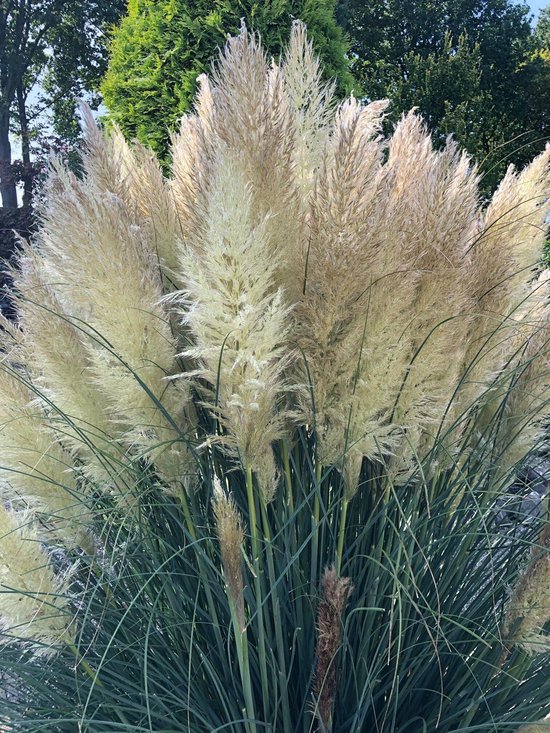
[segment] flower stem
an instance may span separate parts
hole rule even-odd
[[[270,689],[268,683],[265,630],[263,612],[263,601],[261,581],[260,552],[256,510],[253,485],[252,467],[246,466],[246,482],[251,538],[251,542],[254,576],[254,588],[258,629],[258,651],[264,713],[264,718],[268,720],[268,702],[270,695]]]
[[[312,517],[311,562],[311,592],[312,596],[316,592],[317,584],[318,552],[319,529],[320,517],[320,499],[322,470],[323,468],[320,462],[317,462],[315,469],[315,486],[314,503]]]
[[[245,702],[246,712],[249,719],[248,730],[252,733],[256,733],[256,718],[250,674],[247,631],[241,628],[239,623],[238,614],[233,601],[229,598],[232,621],[235,637],[239,667]]]
[[[349,503],[349,499],[343,496],[341,506],[340,523],[339,527],[337,548],[336,569],[337,574],[340,575],[341,571],[346,526],[347,512]]]
[[[77,662],[77,666],[81,666],[91,680],[94,685],[98,685],[99,687],[103,687],[103,684],[99,678],[97,672],[91,666],[79,651],[76,646],[76,645],[72,643],[68,643],[67,646],[73,654]]]
[[[279,665],[279,675],[282,703],[284,730],[289,732],[292,728],[290,714],[286,660],[286,652],[282,628],[278,590],[276,586],[277,582],[274,565],[271,538],[271,534],[265,501],[262,501],[261,505],[263,529],[266,542],[267,557],[269,577],[271,589],[271,597],[275,628],[275,632]]]

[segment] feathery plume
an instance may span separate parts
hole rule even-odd
[[[472,441],[483,446],[489,440],[493,440],[499,456],[497,472],[506,474],[535,444],[541,432],[543,419],[548,413],[549,362],[548,355],[548,328],[550,288],[550,271],[546,270],[529,283],[530,292],[516,311],[515,316],[501,331],[499,340],[494,339],[494,346],[499,358],[506,360],[488,385],[477,409]],[[462,391],[473,394],[475,388],[467,383]]]
[[[475,294],[485,312],[498,313],[503,307],[517,306],[527,288],[528,278],[525,273],[538,264],[546,236],[545,220],[548,206],[544,205],[550,182],[550,143],[545,150],[518,174],[511,165],[494,195],[483,219],[482,230],[478,240],[472,248],[472,263],[477,266],[473,273],[477,278]],[[493,262],[498,252],[499,263]],[[508,246],[503,248],[503,242],[507,242]]]
[[[177,215],[168,183],[164,178],[160,164],[152,152],[136,141],[132,147],[127,143],[121,131],[115,124],[109,132],[103,132],[97,125],[88,107],[83,104],[84,137],[85,151],[83,157],[83,166],[87,179],[100,193],[113,193],[125,203],[136,224],[148,229],[148,237],[161,266],[171,274],[175,270],[176,262],[175,240],[180,231]]]
[[[283,345],[286,339],[288,312],[283,303],[281,291],[273,283],[278,260],[269,249],[264,223],[252,224],[252,193],[229,151],[220,153],[216,173],[207,196],[204,218],[207,223],[204,234],[196,239],[191,247],[181,253],[181,271],[187,287],[179,296],[185,307],[183,317],[196,342],[183,356],[199,361],[197,373],[210,385],[206,399],[226,430],[222,440],[229,449],[236,449],[243,462],[257,473],[265,497],[268,501],[274,490],[275,473],[271,445],[282,433],[282,417],[278,412],[279,399],[285,388],[282,376],[287,363]]]
[[[511,165],[485,212],[480,212],[480,231],[471,248],[469,265],[470,287],[476,315],[470,327],[470,346],[463,365],[468,369],[468,379],[464,398],[471,402],[478,397],[506,363],[508,344],[507,337],[514,328],[514,322],[525,298],[529,296],[533,269],[540,260],[548,226],[545,221],[548,211],[547,199],[550,182],[550,145],[518,175]]]
[[[532,557],[528,566],[521,576],[512,593],[503,625],[502,634],[506,644],[518,644],[530,653],[542,653],[548,651],[550,644],[548,636],[543,633],[543,628],[550,619],[550,524],[547,524],[540,536],[538,542],[533,548]]]
[[[86,177],[91,178],[98,189],[104,193],[111,192],[128,203],[132,200],[132,188],[136,163],[132,150],[118,127],[114,126],[111,132],[106,134],[98,126],[88,105],[83,103],[80,107],[84,137],[84,145],[82,153],[82,164]]]
[[[281,70],[275,65],[269,70],[264,53],[255,35],[247,32],[244,24],[241,33],[228,41],[224,52],[212,76],[213,119],[217,145],[229,153],[250,188],[251,201],[250,214],[252,226],[262,223],[271,252],[278,258],[279,266],[278,279],[285,290],[289,303],[302,287],[301,271],[296,266],[297,250],[305,250],[304,212],[293,157],[294,136],[292,131],[288,105],[286,101]]]
[[[306,25],[297,19],[292,25],[290,38],[281,68],[283,84],[283,102],[287,107],[294,138],[292,150],[292,155],[302,196],[306,199],[311,192],[314,180],[314,174],[321,164],[324,149],[328,139],[331,125],[335,112],[334,95],[335,83],[323,83],[321,67],[319,60],[314,53],[312,43],[308,41]]]
[[[136,225],[124,201],[113,193],[100,193],[91,178],[82,183],[58,169],[52,176],[50,197],[37,245],[49,271],[44,279],[70,316],[83,319],[87,323],[89,353],[92,379],[104,396],[105,408],[110,420],[125,427],[125,442],[153,461],[165,482],[172,485],[188,479],[191,462],[181,436],[190,430],[186,408],[190,401],[184,383],[175,384],[167,379],[177,370],[175,356],[177,350],[166,312],[161,304],[163,290],[152,242],[147,238],[147,229]]]
[[[177,253],[176,240],[182,233],[182,227],[179,221],[172,190],[169,184],[164,178],[160,164],[153,153],[139,143],[135,143],[132,151],[136,164],[134,173],[131,178],[130,192],[135,209],[138,222],[145,231],[145,236],[151,243],[163,271],[169,279],[174,278],[177,271]]]
[[[70,455],[60,445],[38,398],[26,384],[26,377],[5,361],[0,366],[2,373],[2,389],[0,393],[0,449],[1,459],[0,474],[3,480],[2,494],[11,501],[22,501],[42,512],[61,538],[70,546],[77,545],[89,548],[89,540],[85,529],[91,515],[87,505],[88,497],[84,496],[78,482],[74,465]]]
[[[540,315],[540,321],[531,324],[530,333],[518,359],[507,368],[511,374],[511,384],[507,392],[496,444],[500,447],[499,466],[514,466],[532,449],[543,430],[544,419],[550,412],[549,400],[550,396],[550,306],[546,306]],[[517,344],[520,337],[513,339]],[[520,336],[525,340],[525,333]]]
[[[52,289],[40,280],[47,268],[34,251],[28,247],[23,249],[18,269],[14,274],[18,320],[20,326],[18,359],[24,362],[40,400],[49,404],[48,423],[60,443],[78,462],[80,471],[96,488],[101,487],[113,494],[127,511],[136,503],[135,478],[129,470],[131,460],[123,447],[125,428],[111,420],[105,408],[105,396],[93,380],[93,366],[89,351],[93,345],[84,327],[77,326],[64,310]]]
[[[173,199],[180,239],[187,242],[202,230],[204,223],[200,215],[204,202],[204,193],[208,188],[211,173],[213,152],[211,151],[213,134],[209,117],[205,120],[206,111],[195,115],[185,115],[182,120],[180,131],[172,136],[171,152],[172,156],[172,176],[168,184]],[[208,79],[202,74],[199,80],[201,93],[204,89],[210,89]],[[199,111],[206,107],[206,104],[198,106]]]
[[[321,597],[318,604],[317,613],[317,634],[315,683],[316,713],[320,720],[322,732],[330,730],[330,726],[337,687],[337,656],[341,642],[342,619],[346,604],[353,590],[350,579],[338,577],[334,568],[330,567],[325,569],[321,582]]]
[[[417,145],[427,152],[426,163],[416,175],[413,187],[417,191],[416,212],[417,220],[412,224],[414,247],[411,264],[417,274],[416,289],[411,306],[411,345],[410,362],[402,381],[393,411],[392,421],[403,427],[404,434],[401,446],[394,460],[394,471],[403,473],[412,468],[411,459],[421,460],[431,448],[438,433],[445,434],[446,427],[454,418],[449,409],[458,382],[468,341],[468,330],[472,317],[466,256],[474,232],[478,201],[478,176],[467,155],[460,154],[451,140],[442,152],[431,151],[425,140],[427,133],[418,128]],[[453,353],[453,360],[448,360],[449,353]],[[404,150],[398,154],[407,155]]]
[[[0,504],[0,625],[5,635],[2,643],[8,643],[15,640],[30,643],[36,655],[47,655],[53,653],[55,646],[64,642],[73,643],[74,631],[71,627],[71,617],[68,607],[68,575],[57,577],[52,568],[45,550],[41,547],[38,534],[34,528],[29,514],[10,511]]]
[[[21,331],[21,353],[25,364],[32,375],[34,384],[56,409],[68,417],[66,421],[52,413],[51,424],[60,423],[60,432],[63,440],[82,463],[84,468],[94,474],[97,469],[97,449],[108,449],[112,442],[112,434],[115,426],[109,421],[104,409],[104,396],[90,378],[92,365],[89,356],[85,335],[71,322],[51,288],[42,282],[39,274],[44,265],[30,248],[26,248],[19,263],[19,269],[14,278],[17,294],[16,298],[19,324]]]
[[[306,358],[311,377],[314,405],[302,404],[309,420],[314,419],[319,439],[319,458],[325,465],[350,461],[359,466],[361,455],[377,455],[387,440],[391,429],[381,421],[380,404],[388,410],[393,402],[396,379],[392,380],[386,372],[391,363],[392,345],[404,329],[402,319],[408,320],[407,305],[413,293],[413,283],[403,275],[402,253],[393,250],[395,260],[384,253],[388,228],[386,217],[387,194],[382,164],[383,146],[379,133],[386,103],[382,102],[363,107],[352,98],[339,109],[330,141],[326,148],[311,200],[309,218],[309,248],[304,289],[295,311],[296,331],[299,345]],[[402,299],[387,302],[387,287],[400,287]],[[395,349],[393,356],[402,354]]]

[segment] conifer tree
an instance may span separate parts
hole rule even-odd
[[[136,138],[153,149],[164,161],[167,156],[170,130],[177,129],[179,118],[190,108],[195,93],[197,77],[208,69],[229,36],[239,30],[242,21],[261,35],[263,45],[267,53],[278,59],[288,39],[292,18],[300,18],[307,24],[314,47],[323,62],[326,78],[336,78],[339,91],[343,93],[352,90],[353,80],[345,57],[346,47],[343,32],[335,20],[335,0],[288,0],[280,1],[246,0],[242,2],[223,0],[213,3],[209,0],[129,0],[128,13],[112,37],[110,63],[102,89],[111,120],[117,123],[128,138]]]

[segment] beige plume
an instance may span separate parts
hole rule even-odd
[[[137,226],[132,212],[121,198],[112,193],[102,193],[91,178],[81,182],[58,168],[52,176],[49,199],[37,245],[45,266],[41,277],[50,287],[69,317],[84,320],[90,337],[87,341],[91,380],[104,396],[105,412],[112,423],[124,427],[126,444],[156,463],[157,469],[167,484],[186,483],[193,470],[185,441],[191,428],[186,412],[190,404],[184,383],[175,384],[167,379],[178,370],[175,355],[177,350],[167,313],[161,303],[163,291],[157,256],[148,226]]]
[[[270,444],[282,435],[282,418],[278,411],[278,403],[285,388],[282,375],[287,362],[283,346],[287,336],[288,312],[274,283],[277,259],[269,247],[265,222],[253,224],[252,195],[240,168],[230,153],[220,154],[214,179],[208,193],[204,215],[207,229],[181,256],[181,273],[187,285],[181,297],[185,306],[184,317],[196,344],[183,355],[187,358],[199,360],[198,374],[210,384],[206,400],[224,426],[223,442],[239,454],[243,462],[258,474],[265,497],[269,500],[274,489],[274,467]]]
[[[323,83],[322,78],[322,70],[319,60],[314,53],[312,43],[308,40],[306,25],[300,21],[293,21],[290,39],[281,68],[283,83],[283,100],[287,107],[294,138],[292,155],[302,196],[307,200],[313,186],[314,174],[321,164],[323,154],[335,113],[334,90],[334,83]]]
[[[32,523],[32,516],[27,513],[9,511],[0,503],[0,625],[3,633],[2,644],[17,641],[30,643],[36,655],[48,655],[55,652],[55,645],[62,643],[73,643],[75,630],[71,627],[71,616],[68,606],[68,575],[58,576],[54,573],[46,551],[41,546],[39,536]]]
[[[91,516],[88,506],[89,498],[83,494],[78,482],[74,464],[70,454],[63,449],[49,423],[43,404],[28,382],[28,375],[5,360],[0,365],[3,386],[0,392],[0,444],[1,462],[0,473],[2,485],[1,494],[12,501],[22,501],[43,513],[60,538],[69,545],[80,545],[89,549],[89,540],[86,531]]]
[[[471,247],[469,269],[471,281],[470,289],[474,303],[475,317],[470,332],[470,346],[465,359],[465,368],[469,368],[467,389],[463,398],[472,403],[505,365],[508,345],[507,338],[514,329],[514,322],[525,298],[529,296],[533,270],[540,260],[548,226],[545,222],[548,209],[547,198],[550,185],[550,144],[547,149],[519,174],[511,166],[499,186],[485,212],[480,213],[480,230]]]
[[[550,525],[547,525],[541,534],[538,543],[534,546],[531,561],[520,577],[518,582],[512,593],[503,624],[502,633],[505,642],[519,645],[531,653],[546,653],[550,647],[549,637],[543,633],[543,628],[550,619]]]

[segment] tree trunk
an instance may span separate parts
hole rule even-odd
[[[2,205],[7,208],[17,208],[17,199],[16,188],[11,169],[11,146],[9,136],[9,110],[5,108],[0,109],[0,191],[2,199]]]
[[[26,96],[22,84],[19,84],[17,88],[17,100],[21,140],[22,160],[24,171],[22,177],[24,186],[23,199],[23,206],[32,206],[33,173],[30,155],[30,143],[28,122],[26,108]]]

